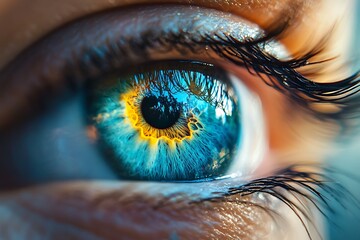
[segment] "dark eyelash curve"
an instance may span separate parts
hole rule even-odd
[[[212,48],[221,56],[236,64],[245,66],[249,72],[260,77],[266,84],[288,95],[293,100],[301,105],[308,107],[313,103],[331,103],[340,106],[342,110],[334,115],[333,113],[323,115],[323,117],[343,118],[345,113],[349,113],[349,106],[354,110],[353,105],[349,105],[355,99],[350,99],[360,91],[360,71],[345,79],[328,83],[317,83],[309,79],[304,75],[300,73],[297,69],[310,65],[320,64],[325,61],[317,62],[311,62],[310,59],[319,54],[322,50],[318,46],[304,55],[298,58],[287,60],[280,60],[273,56],[263,51],[260,44],[240,44],[237,39],[230,36],[223,39],[221,45],[211,44]],[[313,72],[308,72],[309,75],[316,74],[317,69],[314,69]]]
[[[338,174],[342,175],[342,173],[329,167],[313,166],[318,170],[308,171],[296,170],[300,167],[304,167],[304,165],[293,165],[279,171],[271,176],[257,179],[243,185],[229,188],[227,192],[219,193],[214,193],[214,197],[205,198],[191,202],[191,204],[196,204],[206,202],[218,203],[225,202],[232,202],[236,204],[249,204],[260,208],[268,213],[274,220],[280,216],[276,211],[266,206],[248,200],[244,201],[239,199],[256,194],[264,194],[275,198],[288,207],[294,212],[306,231],[310,240],[312,239],[309,227],[306,223],[310,223],[317,231],[315,224],[311,219],[312,214],[307,206],[312,205],[324,216],[331,222],[330,214],[334,215],[338,212],[332,206],[332,200],[341,205],[345,209],[348,204],[352,204],[359,208],[360,203],[344,186],[337,182],[333,176]],[[295,198],[298,202],[293,201]],[[340,197],[345,195],[345,198]]]
[[[326,38],[309,51],[299,57],[285,60],[279,59],[264,51],[265,44],[274,39],[280,39],[286,27],[280,25],[272,30],[265,36],[257,40],[252,39],[242,42],[235,38],[222,33],[207,35],[194,39],[183,33],[168,33],[161,36],[152,36],[152,32],[146,32],[142,35],[141,40],[126,40],[127,44],[123,45],[121,40],[116,44],[100,47],[85,49],[80,61],[68,63],[65,71],[67,80],[72,84],[79,81],[73,81],[75,76],[82,78],[92,78],[89,73],[97,72],[98,77],[122,66],[123,59],[127,59],[127,55],[135,54],[137,56],[141,56],[145,59],[149,59],[148,50],[161,47],[165,48],[164,52],[174,50],[184,55],[188,52],[197,53],[210,48],[220,57],[229,61],[236,65],[247,68],[250,73],[258,76],[268,85],[288,96],[293,101],[311,112],[322,120],[336,120],[345,128],[348,120],[359,116],[360,97],[358,93],[360,89],[360,70],[349,77],[341,80],[325,83],[317,83],[305,76],[315,75],[319,69],[315,68],[305,74],[300,73],[300,68],[311,65],[321,67],[321,63],[332,60],[328,59],[321,61],[312,62],[311,59],[323,51]],[[330,103],[339,107],[339,111],[328,113],[318,111],[311,107],[313,103]],[[88,70],[93,67],[92,71]]]
[[[319,65],[324,62],[332,60],[331,59],[315,62],[311,62],[311,58],[315,57],[323,51],[322,45],[326,41],[323,41],[308,52],[301,56],[290,60],[280,60],[262,50],[261,44],[246,43],[244,44],[239,43],[236,39],[230,36],[223,40],[223,44],[215,46],[213,45],[214,50],[221,56],[236,64],[245,66],[249,72],[260,77],[266,84],[289,96],[289,98],[309,110],[317,114],[314,114],[323,120],[329,119],[344,120],[354,117],[358,117],[360,98],[359,94],[357,94],[360,90],[360,70],[349,77],[341,80],[327,83],[318,83],[311,80],[304,75],[315,75],[319,69],[315,68],[305,74],[301,74],[299,70],[300,68],[311,65]],[[332,103],[339,107],[340,111],[333,113],[322,113],[312,109],[311,106],[314,103]],[[272,39],[267,36],[264,40]],[[256,55],[256,58],[251,57]]]

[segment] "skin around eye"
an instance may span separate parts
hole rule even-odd
[[[200,192],[205,199],[208,193],[224,191],[223,186],[216,186],[208,184],[192,185],[160,185],[148,184],[108,182],[94,183],[88,181],[76,184],[72,182],[27,189],[19,192],[13,192],[1,195],[0,219],[1,225],[19,237],[27,238],[25,229],[32,229],[34,238],[47,234],[51,239],[56,234],[65,233],[68,237],[91,239],[101,237],[109,239],[117,239],[119,235],[124,234],[134,238],[152,237],[157,238],[190,238],[195,236],[209,238],[234,238],[239,237],[243,239],[278,239],[283,237],[268,215],[254,206],[254,199],[249,199],[245,197],[235,198],[230,202],[188,205],[192,200],[197,199]],[[266,86],[255,83],[255,77],[242,72],[234,67],[228,66],[235,75],[240,75],[249,80],[245,84],[252,90],[257,92],[264,104],[264,109],[268,122],[271,147],[278,150],[292,139],[291,149],[298,143],[299,138],[294,136],[294,131],[289,134],[272,134],[280,129],[282,133],[288,131],[287,125],[296,126],[302,134],[307,135],[314,129],[298,118],[290,124],[279,121],[279,115],[284,116],[287,110],[283,108],[286,99],[269,90]],[[292,212],[288,212],[271,200],[264,202],[269,205],[274,204],[273,209],[277,209],[286,219],[289,229],[295,229],[286,233],[289,239],[306,239],[307,235],[296,217]],[[51,132],[51,136],[62,135],[61,128]],[[162,208],[158,208],[166,199],[173,203]],[[186,193],[176,199],[168,198],[176,193]],[[62,144],[60,140],[55,148],[61,151]],[[302,145],[301,151],[305,151],[310,146]],[[24,227],[24,231],[15,230],[19,225]],[[85,158],[91,162],[87,157],[78,152],[78,157]],[[231,186],[235,183],[223,182],[224,186]],[[251,207],[245,204],[246,200],[252,203]],[[44,126],[40,123],[38,126],[42,131]],[[152,193],[144,194],[144,192],[150,189]],[[100,171],[108,173],[109,168]],[[49,156],[55,156],[49,150]],[[255,202],[262,198],[257,196]],[[72,164],[74,159],[68,159]],[[164,224],[159,228],[159,222]],[[44,145],[51,144],[44,141]],[[75,137],[72,142],[77,142]],[[16,146],[15,140],[12,146]],[[299,144],[295,148],[299,150]]]

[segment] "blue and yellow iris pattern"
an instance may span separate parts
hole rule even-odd
[[[123,74],[114,75],[93,84],[89,87],[87,100],[90,123],[96,127],[98,134],[98,145],[105,157],[115,169],[120,178],[126,179],[143,180],[174,181],[204,179],[213,178],[225,175],[235,156],[241,143],[241,128],[239,102],[236,92],[225,73],[212,65],[195,62],[177,62],[156,63],[149,66],[143,66]]]

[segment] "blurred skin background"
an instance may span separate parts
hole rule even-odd
[[[358,218],[356,216],[360,216],[360,212],[358,208],[349,211],[345,211],[342,215],[337,218],[336,222],[328,223],[327,228],[329,233],[330,239],[358,239],[360,231],[358,230],[359,222]],[[339,168],[343,169],[346,171],[355,175],[360,166],[359,158],[360,154],[359,148],[360,144],[360,138],[356,137],[352,142],[343,149],[340,152],[337,156],[332,157],[329,161]],[[360,50],[358,46],[360,39],[360,2],[357,0],[355,9],[356,13],[355,12],[354,37],[352,43],[352,47],[353,51],[352,56],[354,59],[359,59],[360,54]],[[360,199],[360,191],[358,190],[359,186],[357,181],[353,181],[347,178],[342,177],[338,180],[345,185],[349,187],[350,192],[354,194],[357,199]],[[346,156],[343,163],[339,163],[341,162],[336,160],[343,157],[341,156]],[[354,68],[359,68],[359,62],[360,61],[356,60],[357,63]],[[341,208],[340,206],[335,204],[336,208]]]
[[[356,216],[360,216],[360,211],[358,207],[353,207],[336,217],[336,221],[327,224],[327,230],[331,239],[357,239],[359,235],[358,225],[359,221]],[[330,157],[328,161],[338,168],[350,173],[355,176],[358,174],[356,169],[360,168],[359,157],[360,153],[359,148],[360,138],[355,136],[355,138],[351,142],[346,142],[342,145],[345,145],[339,153],[332,157]],[[355,23],[360,22],[360,3],[358,0],[355,5],[354,23],[353,30],[354,34],[351,46],[352,52],[350,55],[350,59],[354,59],[357,64],[354,65],[354,70],[359,67],[358,59],[360,55],[360,51],[358,44],[360,41],[360,25]],[[353,193],[358,200],[360,197],[359,185],[357,181],[353,181],[345,177],[340,177],[338,180],[349,188],[349,191]],[[337,208],[342,208],[335,203],[334,203]],[[342,157],[343,162],[338,160]],[[359,135],[355,133],[354,135]]]
[[[239,158],[260,163],[251,165],[245,161],[242,166],[252,172],[244,178],[238,177],[212,182],[161,183],[154,181],[120,181],[107,164],[102,164],[97,150],[98,130],[95,125],[84,126],[75,120],[84,113],[81,102],[75,103],[67,99],[58,101],[71,105],[69,109],[57,102],[44,110],[35,112],[29,119],[24,117],[32,113],[32,97],[29,88],[42,89],[42,81],[46,81],[49,88],[59,87],[63,77],[59,66],[81,54],[78,50],[87,45],[103,44],[122,36],[126,39],[140,31],[162,29],[180,29],[182,34],[220,30],[244,19],[266,29],[287,19],[290,28],[278,39],[291,56],[301,57],[325,39],[322,52],[308,60],[313,62],[337,57],[331,61],[322,63],[320,69],[311,66],[299,67],[298,71],[316,82],[327,83],[345,79],[359,69],[359,3],[355,1],[279,1],[264,0],[260,1],[138,1],[134,0],[120,1],[84,0],[55,2],[40,0],[30,2],[2,0],[0,4],[0,227],[0,239],[310,239],[359,239],[359,207],[349,198],[360,199],[359,184],[359,139],[352,125],[360,119],[352,118],[348,131],[342,131],[339,122],[318,119],[305,109],[293,103],[286,91],[293,91],[284,87],[279,91],[266,85],[259,76],[250,74],[245,68],[223,59],[207,48],[204,55],[178,51],[162,52],[151,51],[145,62],[177,60],[193,60],[211,63],[229,72],[244,85],[244,96],[260,100],[245,103],[254,107],[242,106],[244,112],[250,110],[257,113],[244,120],[251,123],[248,130],[247,147]],[[317,184],[312,185],[327,197],[336,210],[334,214],[325,207],[328,219],[324,218],[310,201],[298,195],[289,195],[289,188],[282,188],[280,193],[290,197],[290,206],[302,206],[293,211],[276,197],[254,191],[246,195],[244,189],[219,201],[204,201],[220,193],[227,195],[230,189],[244,185],[259,178],[265,178],[266,189],[272,189],[267,177],[280,175],[277,170],[296,164],[306,164],[295,172],[324,172],[312,164],[323,163],[342,170],[347,174],[334,174],[332,181],[341,183],[351,195],[341,195],[338,202]],[[181,19],[191,16],[189,5],[201,7],[194,21],[200,21],[207,16],[212,16],[192,32],[190,25],[183,28],[176,26]],[[331,102],[317,105],[314,109],[326,113],[339,111],[338,106]],[[303,210],[310,213],[309,219],[301,215],[305,228],[297,215]],[[135,57],[127,61],[135,65],[141,62]],[[311,178],[300,178],[298,173],[294,178],[307,181]],[[43,102],[49,101],[52,94],[48,94]],[[268,213],[276,209],[275,218]],[[204,8],[217,12],[202,12]],[[290,186],[301,187],[290,181]],[[359,103],[354,103],[352,109],[358,107]],[[309,189],[301,189],[308,195]],[[219,28],[210,29],[220,23]]]

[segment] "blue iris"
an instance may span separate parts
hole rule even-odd
[[[151,180],[190,180],[214,178],[226,175],[228,169],[238,151],[241,135],[240,112],[238,98],[235,90],[231,84],[226,73],[212,65],[195,62],[176,61],[172,62],[155,63],[150,66],[144,66],[120,75],[114,75],[96,82],[89,87],[87,100],[90,123],[96,127],[98,135],[98,145],[105,157],[114,168],[121,179]]]

